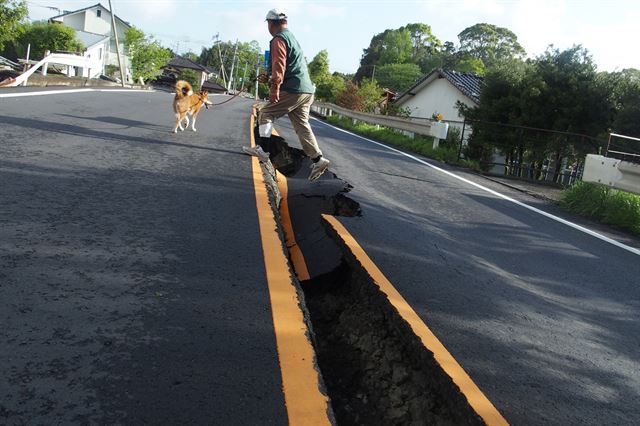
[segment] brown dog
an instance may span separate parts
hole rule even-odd
[[[186,120],[186,127],[189,127],[189,119],[188,115],[192,115],[192,131],[196,131],[195,125],[198,113],[203,106],[208,109],[209,105],[213,105],[208,99],[208,91],[202,91],[194,93],[191,85],[186,81],[180,80],[176,82],[175,89],[176,92],[173,103],[173,109],[176,115],[176,123],[173,132],[176,133],[178,128],[183,131],[182,121]]]

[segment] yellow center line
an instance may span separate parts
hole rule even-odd
[[[276,341],[282,379],[282,385],[289,423],[291,425],[330,425],[328,397],[320,390],[319,373],[315,362],[316,356],[310,341],[308,331],[303,314],[299,306],[300,302],[277,229],[277,225],[269,201],[267,191],[259,161],[256,157],[252,157],[252,170],[266,275],[269,290]],[[250,134],[251,146],[256,146],[253,131],[255,119],[252,113],[250,121]]]
[[[280,207],[281,223],[285,234],[286,244],[290,252],[291,260],[293,264],[296,275],[300,281],[304,281],[310,279],[310,276],[306,264],[302,250],[296,241],[288,206],[288,186],[286,177],[280,173],[276,172],[280,193],[282,198]]]
[[[355,239],[335,217],[323,214],[323,219],[331,226],[378,286],[398,312],[409,324],[414,332],[421,340],[426,349],[433,353],[436,360],[442,368],[459,388],[471,406],[487,425],[507,425],[508,423],[460,365],[402,296],[369,257]]]
[[[276,170],[277,181],[281,197],[280,213],[281,217],[281,224],[283,228],[287,247],[290,251],[291,261],[294,267],[294,271],[300,281],[304,281],[310,279],[310,275],[307,268],[303,253],[296,241],[288,206],[288,183],[285,176]],[[280,136],[275,128],[271,130],[273,135]]]

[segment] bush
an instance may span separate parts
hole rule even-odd
[[[564,208],[569,211],[606,224],[640,235],[640,196],[595,184],[583,182],[578,182],[564,191],[560,204]]]
[[[110,65],[105,65],[104,74],[109,77],[114,77],[116,74],[117,73],[119,77],[119,68],[118,66],[109,64]]]

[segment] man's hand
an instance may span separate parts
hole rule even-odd
[[[256,79],[260,83],[266,83],[269,81],[269,77],[267,74],[263,73],[261,74],[259,74]]]
[[[269,95],[269,99],[270,103],[277,103],[279,100],[279,88],[272,87],[270,90]]]

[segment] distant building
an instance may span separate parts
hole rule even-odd
[[[49,19],[49,23],[61,24],[74,29],[78,40],[82,42],[85,48],[83,55],[97,60],[101,64],[98,69],[85,68],[76,69],[74,75],[93,78],[105,73],[105,66],[110,65],[118,66],[118,61],[115,37],[112,31],[112,23],[110,11],[99,3],[95,5],[74,11],[68,11],[60,15],[55,16]],[[132,28],[130,24],[115,16],[115,25],[123,61],[123,66],[127,80],[130,80],[131,72],[131,60],[126,54],[124,46],[124,34],[127,29]]]
[[[475,106],[479,103],[483,82],[483,77],[470,73],[462,73],[440,69],[436,69],[419,80],[410,88],[398,96],[395,102],[396,106],[410,109],[412,117],[419,117],[431,119],[434,114],[441,114],[444,121],[449,122],[450,127],[457,127],[461,129],[463,119],[459,114],[456,104],[460,102],[468,106]]]
[[[205,81],[201,86],[201,90],[206,90],[210,93],[226,94],[227,93],[227,89],[223,86],[217,83],[208,81]]]
[[[171,75],[178,79],[183,69],[189,69],[194,71],[199,75],[200,87],[211,78],[218,77],[216,71],[206,66],[197,63],[187,58],[178,56],[172,59],[163,69],[163,74],[167,75]]]

